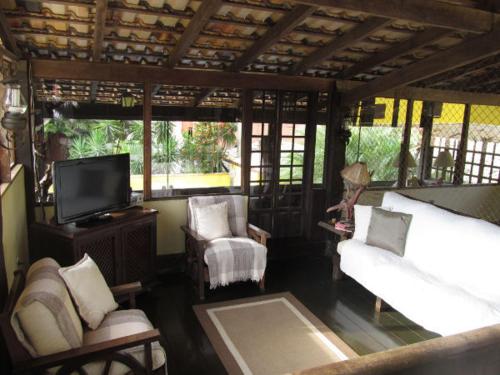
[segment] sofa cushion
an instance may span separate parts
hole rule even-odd
[[[239,195],[217,195],[215,196],[196,196],[188,198],[188,223],[190,228],[196,231],[197,230],[193,215],[193,208],[197,206],[204,206],[223,202],[227,202],[228,206],[228,220],[233,236],[242,237],[247,237],[247,201],[245,196]]]
[[[354,206],[354,210],[355,230],[353,234],[353,239],[359,240],[363,242],[366,242],[367,235],[372,213],[373,206],[368,206],[355,204]]]
[[[142,310],[130,309],[132,310],[123,310],[110,312],[105,318],[97,329],[85,332],[83,338],[83,346],[90,345],[108,341],[110,340],[143,332],[154,329],[152,325]],[[153,369],[156,370],[165,364],[166,360],[166,354],[159,342],[153,342],[152,347]],[[121,351],[121,353],[127,353],[131,355],[142,364],[145,364],[144,346],[137,346]],[[100,374],[105,364],[104,362],[95,362],[85,366],[85,370],[90,374]],[[119,375],[126,374],[129,370],[127,367],[119,363],[114,362],[111,367],[109,374],[114,375]]]
[[[81,322],[74,307],[64,282],[58,273],[59,265],[54,259],[44,258],[32,264],[27,274],[26,285],[18,300],[11,318],[11,323],[18,339],[33,357],[43,356],[80,347],[82,343],[83,331]]]
[[[494,305],[469,293],[457,286],[448,284],[421,270],[405,259],[382,249],[378,249],[355,240],[347,240],[338,244],[341,255],[341,269],[373,293],[378,296],[407,317],[428,330],[436,332],[442,335],[449,335],[500,323],[500,310]]]
[[[232,237],[232,233],[228,221],[228,211],[227,202],[223,202],[205,206],[196,206],[192,209],[196,231],[199,235],[207,240],[212,240],[216,238]]]
[[[373,207],[366,242],[367,245],[379,247],[392,252],[399,256],[404,256],[406,241],[408,231],[411,223],[412,215],[398,212],[387,211],[376,207]]]
[[[408,234],[405,253],[405,257],[421,270],[432,275],[445,283],[459,287],[473,295],[500,306],[500,273],[497,268],[500,263],[500,252],[497,247],[500,242],[500,227],[483,220],[467,217],[444,210],[427,203],[408,198],[393,192],[384,193],[383,206],[390,206],[396,211],[412,214],[413,218]]]
[[[81,260],[72,266],[59,269],[59,273],[64,280],[70,292],[78,307],[79,313],[91,329],[95,329],[100,325],[106,314],[118,308],[118,304],[115,301],[113,295],[97,265],[86,253]]]

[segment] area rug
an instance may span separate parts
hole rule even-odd
[[[214,348],[229,374],[252,374],[256,375],[273,374],[286,374],[357,357],[356,353],[294,297],[290,292],[228,301],[220,303],[199,305],[194,306],[195,313]]]

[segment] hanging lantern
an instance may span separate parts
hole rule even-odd
[[[131,108],[129,107],[134,107],[136,102],[135,99],[135,98],[132,94],[128,93],[127,93],[122,96],[122,107]]]
[[[4,116],[2,120],[2,126],[6,129],[15,131],[24,129],[26,126],[26,118],[25,116],[27,108],[27,103],[21,91],[21,85],[16,81],[12,81],[10,82],[4,82],[5,86],[5,92],[2,101],[2,105],[4,112]]]

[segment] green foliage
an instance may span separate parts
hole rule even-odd
[[[199,122],[193,127],[192,131],[183,133],[183,144],[180,150],[180,157],[183,171],[189,173],[214,173],[228,171],[224,165],[223,161],[227,156],[227,150],[236,144],[236,134],[237,126],[233,123],[221,123]]]
[[[152,136],[153,134],[152,151],[152,157],[154,164],[153,173],[170,173],[171,165],[178,161],[179,149],[178,141],[173,134],[174,123],[167,121],[158,121],[153,123]],[[159,169],[161,170],[154,170]]]

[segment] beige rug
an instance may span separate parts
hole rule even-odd
[[[219,303],[194,306],[194,310],[209,339],[229,374],[286,374],[359,356],[290,293],[282,293],[252,298],[240,299]]]

